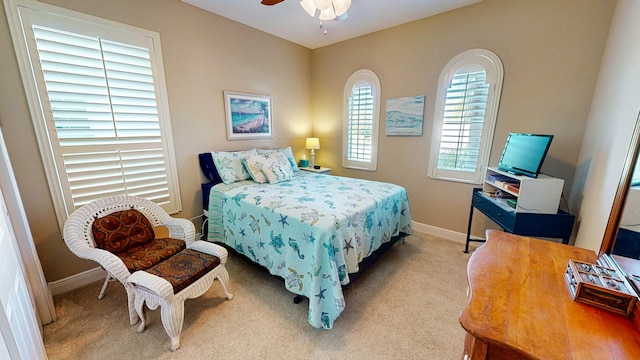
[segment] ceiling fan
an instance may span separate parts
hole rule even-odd
[[[351,4],[351,0],[301,0],[300,4],[310,16],[315,17],[317,12],[319,12],[319,20],[343,20],[348,17],[347,10]],[[261,4],[269,6],[275,5],[285,0],[261,0]]]

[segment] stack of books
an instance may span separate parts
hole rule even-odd
[[[520,184],[516,182],[513,182],[512,179],[509,179],[505,181],[501,180],[498,180],[494,182],[494,186],[495,186],[504,190],[507,190],[515,194],[519,194],[519,190]]]
[[[493,197],[497,196],[496,195],[496,191],[494,190],[482,190],[482,194],[486,196]]]
[[[498,174],[491,174],[487,176],[487,180],[492,183],[505,182],[512,181],[513,179],[507,176]]]
[[[520,184],[518,183],[508,183],[506,189],[510,191],[515,194],[519,194],[519,190]]]

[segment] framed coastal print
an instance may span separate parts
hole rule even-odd
[[[246,94],[224,91],[227,133],[228,140],[239,140],[252,139],[273,138],[272,110],[271,101],[271,96]]]
[[[425,95],[418,96],[388,99],[386,110],[386,136],[421,136],[423,129],[425,99]]]

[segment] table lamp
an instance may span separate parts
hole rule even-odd
[[[310,166],[311,168],[315,167],[315,154],[314,150],[319,149],[320,147],[318,138],[307,138],[306,140],[306,144],[305,148],[311,150],[311,161]]]

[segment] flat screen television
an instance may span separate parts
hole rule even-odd
[[[510,133],[507,140],[500,160],[498,165],[498,169],[516,175],[523,175],[536,178],[540,172],[541,168],[554,135],[529,134],[519,133]]]

